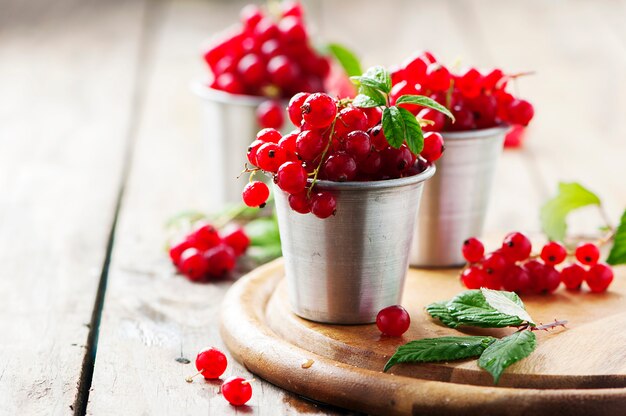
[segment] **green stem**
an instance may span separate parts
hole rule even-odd
[[[329,128],[330,132],[328,142],[320,158],[318,165],[314,171],[314,174],[311,185],[309,187],[307,194],[309,198],[315,185],[317,181],[318,174],[325,157],[332,143],[335,124],[337,119],[336,116]]]

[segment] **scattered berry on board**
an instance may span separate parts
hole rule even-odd
[[[233,406],[241,406],[248,402],[252,395],[252,389],[251,384],[252,380],[247,380],[241,377],[231,377],[224,382],[221,387],[221,392],[224,398]]]
[[[382,334],[395,337],[400,337],[407,331],[410,325],[410,316],[406,309],[399,305],[393,305],[380,310],[376,319],[376,325]]]

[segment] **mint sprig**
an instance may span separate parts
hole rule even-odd
[[[383,131],[389,145],[395,148],[400,148],[404,142],[414,154],[419,154],[423,149],[424,135],[418,119],[408,110],[397,105],[402,104],[415,104],[441,112],[454,121],[454,115],[445,107],[428,97],[415,95],[403,95],[396,100],[395,105],[391,105],[390,95],[392,87],[391,77],[388,71],[382,66],[376,66],[368,69],[364,74],[357,76],[352,76],[351,80],[358,86],[358,94],[352,102],[353,106],[364,108],[383,107],[382,122]]]
[[[613,265],[626,264],[626,209],[622,215],[619,225],[616,230],[614,237],[614,241],[613,246],[611,250],[607,259],[607,263]]]
[[[508,326],[519,326],[519,331],[500,339],[488,336],[470,336],[430,338],[412,341],[399,347],[386,364],[383,371],[387,371],[396,364],[405,363],[417,363],[447,361],[478,357],[478,365],[490,373],[494,379],[494,384],[498,383],[503,372],[511,365],[530,355],[536,349],[536,338],[533,331],[563,326],[567,321],[559,321],[537,327],[525,308],[523,301],[514,293],[483,288],[462,292],[449,301],[435,302],[426,307],[427,312],[434,318],[439,319],[444,325],[454,328],[462,325],[486,328],[498,328]]]

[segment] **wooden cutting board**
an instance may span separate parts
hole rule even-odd
[[[402,338],[382,337],[375,325],[325,325],[301,319],[290,311],[285,289],[282,259],[278,260],[250,273],[234,285],[225,299],[222,309],[222,335],[233,356],[254,373],[285,389],[315,400],[373,414],[533,414],[626,415],[626,269],[617,267],[615,281],[608,293],[569,292],[562,288],[552,295],[522,297],[529,312],[536,321],[546,323],[556,319],[568,319],[568,327],[537,333],[538,347],[531,356],[510,367],[502,377],[498,386],[494,386],[490,375],[477,367],[475,359],[439,364],[404,364],[396,366],[388,373],[381,373],[384,364],[399,345],[415,339],[448,335],[484,335],[503,336],[515,329],[469,329],[455,330],[439,325],[422,309],[429,303],[450,298],[463,289],[458,282],[458,270],[425,270],[413,269],[409,271],[402,303],[411,314],[412,322],[409,330]]]

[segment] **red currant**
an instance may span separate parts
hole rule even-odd
[[[488,273],[501,273],[506,269],[509,264],[507,260],[503,254],[499,251],[495,251],[486,255],[482,262],[482,266],[484,270]]]
[[[484,244],[478,239],[473,237],[464,241],[462,249],[462,253],[464,258],[470,263],[479,262],[482,258],[484,254]]]
[[[425,86],[430,89],[434,91],[445,91],[449,88],[451,79],[450,73],[446,67],[438,63],[433,63],[428,66],[426,73],[426,77],[424,81]]]
[[[304,121],[312,126],[316,128],[324,128],[330,125],[333,121],[337,113],[337,105],[334,99],[330,96],[324,93],[314,93],[309,96],[301,107]]]
[[[505,76],[502,70],[496,68],[491,71],[484,77],[483,82],[483,87],[487,90],[492,90],[498,88],[503,88],[507,84],[503,79]]]
[[[517,265],[511,265],[505,269],[502,273],[502,285],[504,290],[509,291],[520,293],[525,293],[529,291],[531,285],[531,281],[529,273],[523,268]]]
[[[506,236],[503,242],[501,250],[503,255],[512,261],[522,261],[527,259],[531,253],[532,247],[530,240],[523,234],[519,232],[513,232]]]
[[[271,82],[280,87],[287,87],[293,83],[297,78],[299,74],[299,70],[296,64],[286,56],[282,55],[278,55],[271,58],[267,65],[267,71]]]
[[[546,244],[542,249],[541,253],[541,257],[545,264],[550,265],[556,265],[562,263],[565,259],[567,255],[567,252],[564,246],[557,242],[552,241]]]
[[[605,291],[614,279],[614,275],[611,267],[605,264],[601,263],[597,263],[590,268],[587,272],[586,277],[586,282],[592,292],[601,292]]]
[[[290,1],[283,1],[280,5],[282,12],[282,16],[287,16],[302,17],[303,13],[301,4],[297,1]]]
[[[296,143],[296,150],[301,159],[307,162],[311,162],[320,156],[326,144],[326,140],[322,135],[319,130],[303,130],[298,136]]]
[[[284,121],[283,114],[283,110],[279,104],[275,101],[271,100],[267,100],[260,104],[256,111],[257,120],[260,126],[264,128],[271,128],[280,129]]]
[[[208,273],[208,265],[202,253],[197,248],[189,248],[181,253],[179,264],[179,270],[191,280],[196,281],[200,280]]]
[[[211,87],[233,94],[243,94],[244,90],[244,87],[240,80],[230,73],[223,73],[218,75]]]
[[[419,119],[427,120],[433,122],[433,124],[427,124],[421,128],[424,132],[428,132],[432,131],[437,132],[443,130],[445,124],[446,118],[444,114],[440,112],[433,109],[428,108],[424,108],[418,112],[417,117]]]
[[[381,152],[384,172],[392,178],[398,178],[411,167],[414,161],[414,156],[410,151],[407,146],[403,144],[400,148],[396,149],[391,147],[388,147]]]
[[[279,167],[276,177],[276,184],[284,191],[291,194],[296,194],[302,192],[306,187],[308,175],[306,171],[300,163],[292,162],[286,162]]]
[[[266,142],[260,140],[256,140],[252,142],[248,148],[247,154],[247,158],[250,163],[255,166],[258,164],[257,157],[258,150],[261,146],[265,144]]]
[[[250,4],[241,9],[240,15],[240,19],[243,24],[245,29],[251,31],[260,21],[264,17],[262,12],[258,5]]]
[[[322,171],[325,178],[332,181],[343,182],[352,180],[356,177],[357,171],[357,165],[353,157],[344,152],[337,152],[330,155],[324,164]]]
[[[289,195],[288,201],[291,208],[295,211],[302,214],[306,214],[311,212],[311,200],[308,196],[307,190],[296,194]]]
[[[215,348],[207,348],[198,353],[195,363],[197,370],[202,374],[205,379],[217,379],[223,374],[227,367],[227,359],[224,353]]]
[[[367,120],[367,128],[371,128],[375,126],[381,122],[382,116],[382,110],[378,107],[372,107],[368,108],[361,108],[361,109],[366,116]]]
[[[257,163],[258,167],[266,171],[275,173],[282,164],[286,162],[287,156],[285,151],[275,143],[266,143],[259,148],[256,155]]]
[[[477,266],[470,266],[464,270],[461,274],[461,281],[466,288],[471,289],[478,289],[483,286],[484,286],[486,277],[485,273],[482,269]]]
[[[250,239],[242,227],[234,227],[225,234],[223,238],[223,242],[230,247],[231,247],[234,252],[235,256],[240,256],[245,253],[250,244]]]
[[[518,124],[524,126],[528,125],[528,124],[534,115],[534,110],[533,106],[529,102],[525,100],[515,99],[509,105],[507,109],[508,120],[513,124]]]
[[[376,320],[376,324],[381,333],[385,335],[397,337],[402,336],[408,329],[410,325],[410,316],[406,309],[399,305],[393,305],[395,306],[390,306],[383,309],[378,312]]]
[[[358,108],[349,106],[343,109],[338,113],[335,123],[334,130],[335,137],[343,138],[350,132],[357,130],[366,130],[368,122],[366,115]]]
[[[296,142],[298,135],[297,133],[289,133],[282,138],[278,143],[279,147],[284,150],[288,161],[297,161],[296,146]]]
[[[235,253],[233,249],[228,244],[219,244],[219,245],[208,250],[204,254],[207,263],[208,269],[207,271],[210,276],[216,277],[220,277],[228,273],[234,269],[236,260]]]
[[[233,406],[241,406],[248,402],[252,395],[252,389],[249,381],[239,377],[231,377],[224,382],[221,387],[221,392],[224,398]]]
[[[179,266],[182,253],[187,249],[193,247],[192,243],[186,239],[172,245],[169,250],[169,255],[172,262],[175,266]]]
[[[262,59],[258,55],[250,53],[242,57],[239,62],[237,68],[245,84],[252,85],[260,84],[266,75],[265,70],[265,66]]]
[[[256,139],[265,143],[278,143],[282,137],[281,133],[274,128],[265,128],[257,132]]]
[[[583,264],[588,265],[593,265],[597,263],[599,259],[600,255],[599,249],[595,244],[591,243],[582,243],[577,246],[575,251],[575,255],[578,261]]]
[[[345,138],[345,148],[346,152],[354,157],[359,160],[365,157],[370,153],[371,147],[371,143],[370,136],[364,131],[356,130],[356,131],[349,132]]]
[[[320,192],[312,196],[311,211],[315,216],[322,219],[327,218],[336,213],[336,200],[334,196],[328,192]]]
[[[244,203],[248,206],[253,207],[263,207],[269,197],[269,189],[265,183],[258,181],[254,181],[247,184],[244,188],[242,195]]]
[[[570,265],[563,268],[561,272],[561,280],[566,288],[569,290],[576,290],[580,289],[582,283],[585,278],[587,273],[583,267],[575,263]]]
[[[213,247],[217,246],[222,240],[216,228],[209,224],[207,224],[199,227],[198,229],[188,236],[187,240],[191,242],[196,249],[202,250],[206,250]]]
[[[420,155],[429,162],[433,162],[439,159],[442,155],[445,149],[444,142],[442,135],[436,132],[427,132],[424,136],[424,146],[422,151]]]
[[[458,89],[465,97],[472,98],[476,97],[480,94],[482,89],[483,77],[477,69],[473,68],[469,68],[464,72],[460,74],[456,80],[455,85]]]
[[[307,37],[306,29],[300,18],[293,16],[287,16],[279,21],[278,27],[281,33],[283,41],[290,43],[301,43],[306,41]]]
[[[359,171],[364,174],[369,175],[373,175],[377,174],[380,170],[382,165],[382,159],[379,152],[375,151],[371,151],[366,157],[361,160],[358,166]]]
[[[372,146],[378,151],[381,151],[387,148],[389,144],[384,133],[382,126],[378,125],[369,130],[369,132]]]
[[[288,106],[288,114],[291,121],[295,126],[300,126],[302,119],[302,106],[310,94],[305,92],[301,92],[293,96],[290,100]]]

